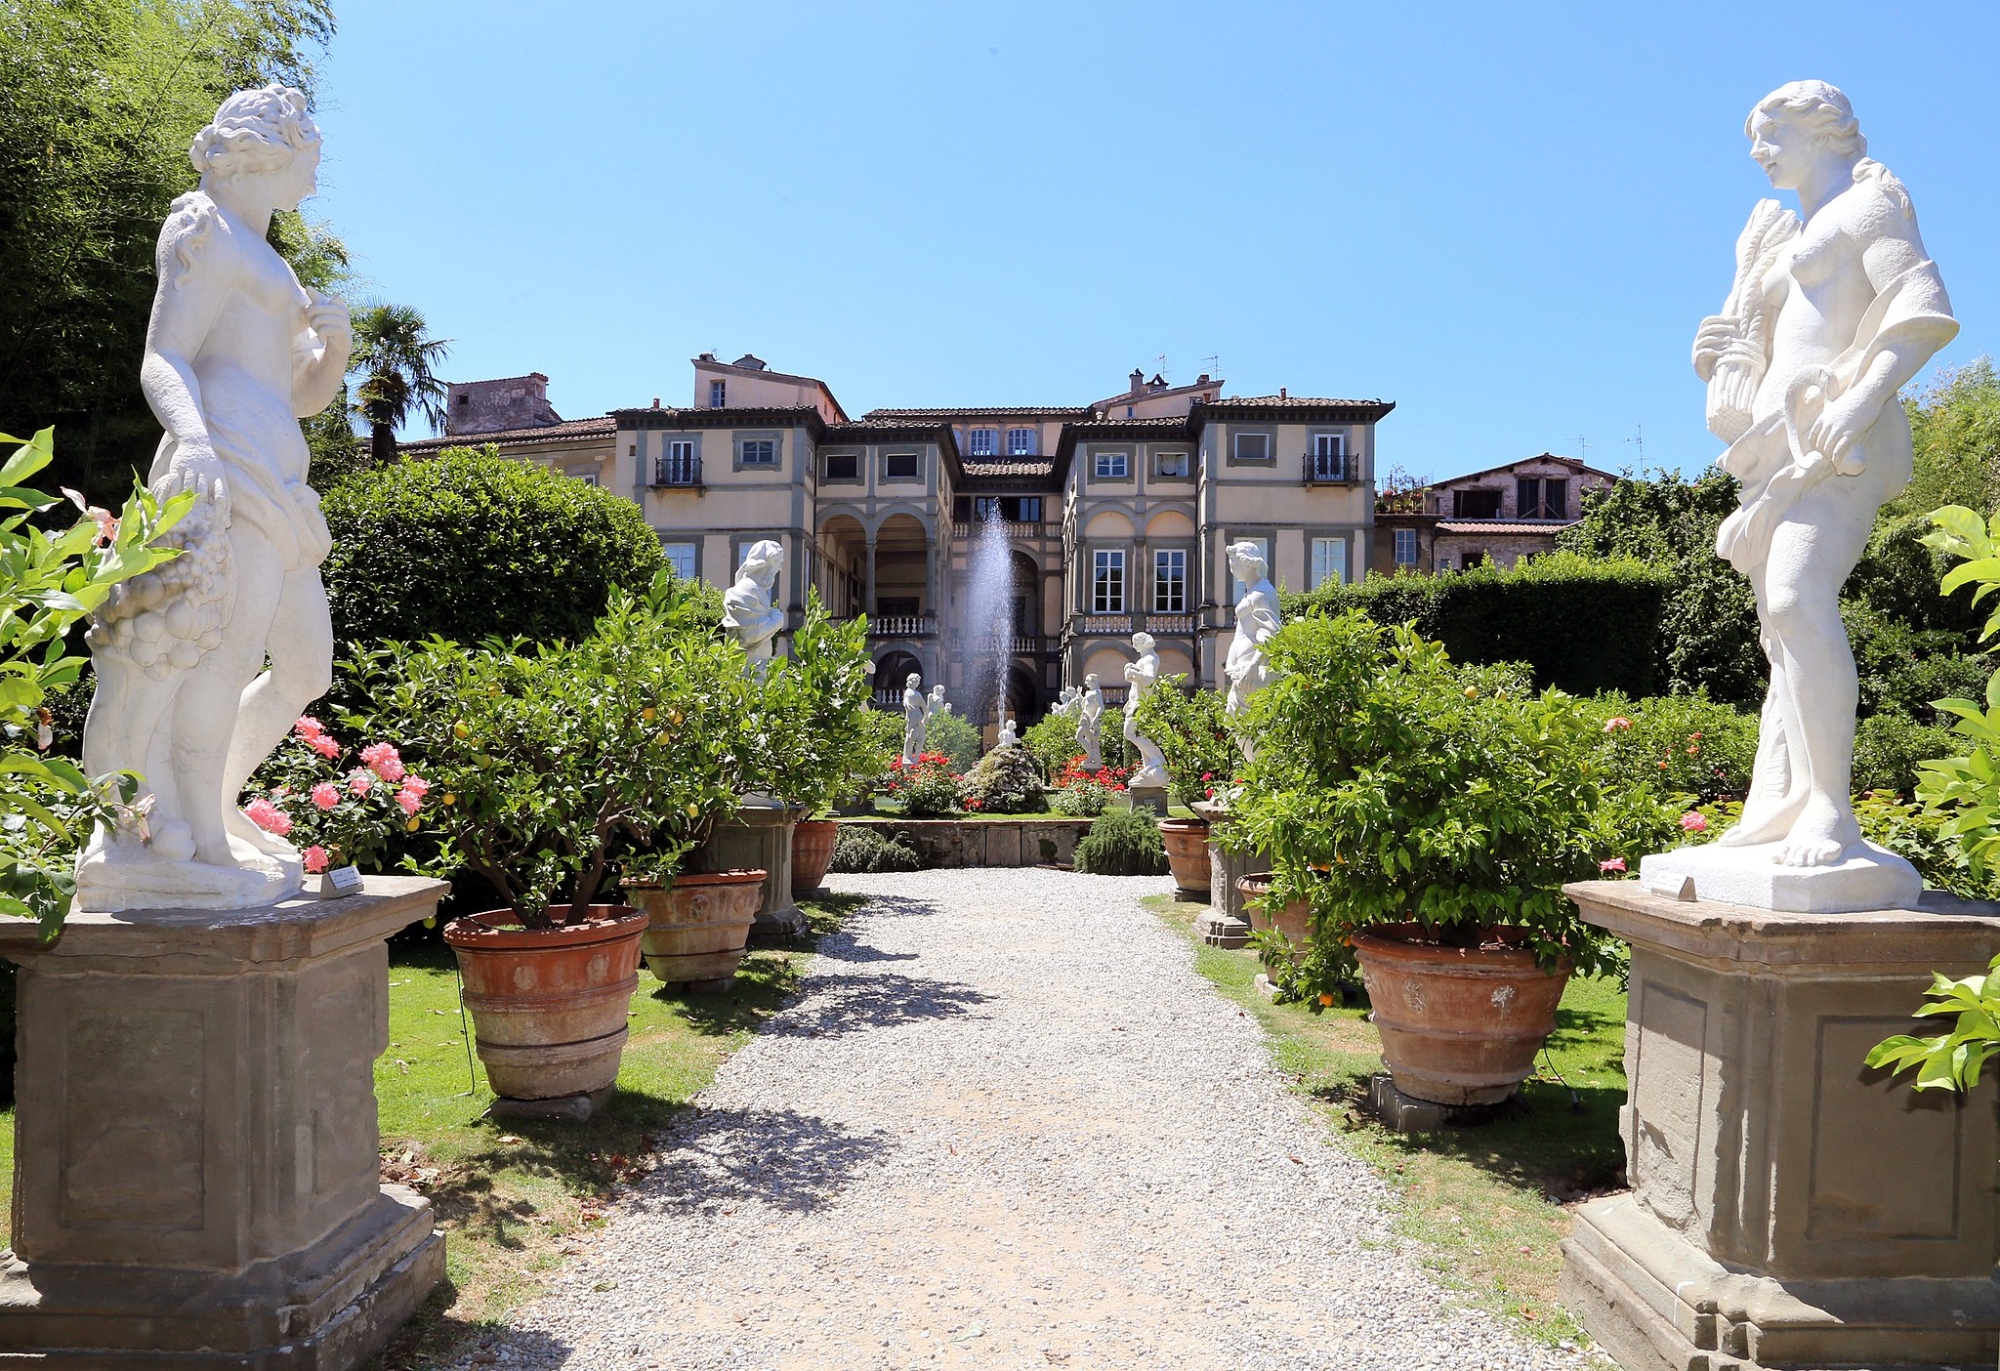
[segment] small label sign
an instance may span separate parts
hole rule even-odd
[[[322,873],[320,879],[320,898],[337,898],[361,892],[362,878],[357,866],[349,865]]]

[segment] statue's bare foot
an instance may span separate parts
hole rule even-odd
[[[296,851],[289,843],[259,827],[239,809],[232,806],[224,812],[224,828],[230,837],[245,842],[264,855],[276,857],[293,857]]]
[[[1806,868],[1838,865],[1844,860],[1849,847],[1860,840],[1858,827],[1851,816],[1842,813],[1833,805],[1816,799],[1809,803],[1784,839],[1782,848],[1776,858],[1781,865]]]
[[[1733,847],[1753,846],[1779,842],[1785,839],[1798,822],[1800,804],[1795,800],[1786,798],[1773,802],[1751,801],[1736,824],[1722,833],[1716,840],[1717,845]]]

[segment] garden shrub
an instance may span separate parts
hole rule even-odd
[[[1084,753],[1076,738],[1077,714],[1061,715],[1050,713],[1021,733],[1021,741],[1034,754],[1046,777],[1055,778],[1075,759],[1080,759]],[[1101,717],[1100,759],[1106,766],[1130,768],[1137,756],[1123,738],[1123,707],[1107,707]]]
[[[1083,758],[1079,756],[1070,760],[1054,777],[1055,790],[1049,802],[1055,812],[1075,817],[1094,817],[1104,812],[1113,798],[1126,790],[1127,771],[1122,768],[1102,767],[1092,773],[1082,767]]]
[[[837,828],[830,870],[837,873],[860,874],[916,871],[922,866],[917,853],[900,841],[885,836],[870,826],[844,823]]]
[[[586,638],[616,586],[642,594],[665,565],[659,541],[637,505],[616,494],[531,463],[506,459],[487,449],[448,449],[433,459],[409,460],[357,473],[326,491],[323,506],[334,545],[322,568],[337,642],[419,641],[436,634],[470,645],[492,635],[543,642]],[[720,634],[720,593],[703,588],[713,598],[715,633]]]
[[[1632,784],[1646,783],[1662,795],[1681,793],[1705,804],[1726,796],[1742,796],[1748,788],[1758,740],[1758,717],[1698,695],[1633,700],[1608,692],[1585,703],[1601,732],[1599,751],[1607,775]]]
[[[1915,794],[1920,764],[1954,754],[1959,745],[1950,728],[1941,725],[1923,724],[1901,714],[1877,714],[1858,721],[1853,760],[1853,786],[1856,792],[1880,791],[1907,798]]]
[[[891,778],[884,787],[889,795],[902,803],[904,813],[911,817],[935,817],[948,814],[959,807],[963,798],[963,778],[953,770],[949,758],[941,754],[927,752],[920,754],[916,766],[904,766],[899,754],[891,762]]]
[[[973,768],[980,760],[983,744],[979,727],[955,712],[931,715],[928,723],[925,745],[926,750],[946,756],[954,770],[962,774]],[[897,750],[901,745],[901,714],[892,715],[897,725]]]
[[[1113,809],[1100,815],[1074,850],[1073,861],[1076,870],[1084,873],[1122,876],[1166,874],[1169,870],[1164,844],[1154,814],[1144,809]]]
[[[1523,692],[1515,671],[1454,665],[1444,648],[1406,627],[1387,630],[1354,612],[1293,621],[1271,640],[1275,680],[1252,699],[1247,722],[1259,744],[1232,810],[1245,838],[1273,860],[1273,901],[1309,901],[1314,938],[1338,938],[1370,925],[1414,921],[1447,946],[1478,946],[1495,926],[1517,926],[1544,966],[1568,956],[1585,974],[1608,966],[1608,940],[1584,922],[1560,889],[1565,882],[1597,876],[1607,861],[1621,868],[1677,839],[1680,806],[1648,784],[1609,777],[1599,762],[1606,733],[1590,706],[1560,691]]]
[[[1144,696],[1139,707],[1138,729],[1160,747],[1168,770],[1170,796],[1178,803],[1189,806],[1213,797],[1214,791],[1229,784],[1243,766],[1243,754],[1227,726],[1224,694],[1213,689],[1185,689],[1185,675],[1170,677]]]
[[[1046,808],[1046,796],[1039,767],[1028,748],[1018,745],[997,748],[981,759],[964,778],[964,808],[990,813],[1035,813]]]
[[[1302,597],[1287,597],[1286,618],[1335,615],[1357,608],[1381,625],[1411,624],[1422,637],[1440,642],[1453,660],[1474,665],[1516,661],[1529,664],[1538,687],[1554,686],[1576,696],[1615,690],[1639,698],[1660,690],[1661,622],[1675,581],[1671,573],[1631,559],[1605,561],[1560,553],[1523,562],[1508,570],[1489,567],[1442,575],[1371,576],[1356,584],[1331,584]]]

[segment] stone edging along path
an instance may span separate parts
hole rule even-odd
[[[1391,1231],[1384,1185],[1335,1143],[1269,1063],[1258,1027],[1193,973],[1187,944],[1136,902],[1171,888],[1168,878],[1109,878],[1023,869],[830,878],[831,886],[875,896],[811,963],[801,996],[728,1063],[603,1230],[548,1294],[462,1365],[587,1368],[876,1368],[920,1366],[1394,1369],[1571,1368],[1584,1361],[1536,1347],[1437,1288]]]

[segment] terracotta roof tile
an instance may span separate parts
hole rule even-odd
[[[1448,519],[1437,522],[1436,531],[1441,534],[1490,535],[1522,535],[1545,534],[1550,536],[1581,521],[1576,520],[1519,521],[1511,520],[1459,520]]]
[[[612,438],[618,425],[613,417],[606,415],[592,418],[564,421],[553,424],[488,432],[440,436],[403,442],[398,445],[401,451],[435,451],[450,447],[476,447],[491,443],[499,444],[521,442],[556,441],[597,437]]]
[[[986,407],[955,406],[949,407],[915,408],[890,407],[871,410],[863,417],[868,419],[887,418],[961,418],[1040,417],[1054,419],[1081,419],[1090,417],[1094,410],[1087,406],[1056,407],[1046,406],[1012,407]]]

